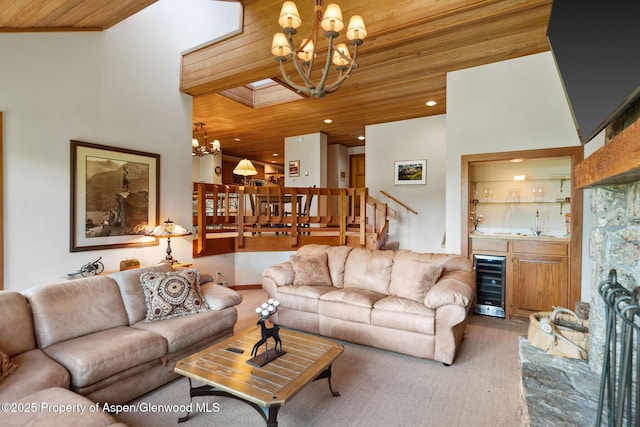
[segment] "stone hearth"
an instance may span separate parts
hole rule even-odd
[[[588,426],[593,425],[596,418],[598,404],[599,384],[600,376],[590,368],[588,361],[584,360],[570,359],[547,355],[545,351],[531,345],[526,337],[520,337],[519,354],[522,377],[520,394],[522,413],[522,424],[537,427]]]

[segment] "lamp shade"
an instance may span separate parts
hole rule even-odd
[[[365,25],[363,20],[360,15],[354,15],[350,19],[346,35],[349,40],[362,40],[366,37],[367,33]]]
[[[192,233],[180,225],[174,223],[172,220],[168,219],[159,225],[154,228],[146,234],[155,237],[177,237],[189,235]]]
[[[342,67],[347,66],[351,57],[348,48],[345,43],[341,43],[336,46],[333,54],[332,61],[336,66]],[[342,53],[342,55],[339,54]]]
[[[328,5],[323,16],[321,23],[322,28],[326,31],[333,31],[338,32],[342,30],[344,26],[344,23],[342,19],[342,13],[340,7],[336,4],[332,4],[334,3]]]
[[[284,33],[275,33],[272,42],[272,47],[271,51],[274,56],[280,57],[284,57],[288,55],[291,51],[288,41]]]
[[[308,62],[315,58],[315,48],[312,40],[305,39],[302,40],[300,51],[298,54],[298,58],[305,62]]]
[[[279,19],[279,23],[282,28],[298,28],[301,23],[301,19],[298,12],[296,5],[293,1],[285,1],[282,6]]]
[[[237,166],[233,169],[233,174],[245,176],[249,176],[258,174],[257,170],[256,170],[251,161],[245,158],[239,162]]]

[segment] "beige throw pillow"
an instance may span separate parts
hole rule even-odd
[[[10,374],[15,371],[18,366],[17,364],[13,363],[10,359],[8,355],[1,351],[0,352],[0,383]]]
[[[290,260],[295,274],[293,284],[295,286],[307,285],[316,286],[332,286],[331,278],[328,267],[328,260],[327,253],[323,251],[323,253],[311,255],[299,255],[295,254],[291,256]]]
[[[423,303],[427,293],[440,277],[443,269],[442,264],[423,262],[407,257],[396,257],[392,270],[390,288],[389,294]]]
[[[200,290],[199,269],[192,270],[183,270],[161,273],[152,271],[143,273],[140,278],[144,293],[147,307],[146,321],[157,321],[199,312],[210,309]]]

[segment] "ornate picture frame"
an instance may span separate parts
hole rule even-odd
[[[427,160],[409,160],[407,161],[394,161],[394,184],[398,185],[413,184],[426,184],[427,169],[426,166]]]
[[[146,236],[145,231],[159,223],[159,197],[160,155],[151,153],[79,141],[71,140],[71,183],[70,252],[158,245],[158,238]]]

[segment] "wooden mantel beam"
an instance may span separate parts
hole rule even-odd
[[[640,120],[637,120],[614,137],[606,144],[576,166],[574,176],[576,189],[588,188],[600,185],[623,184],[640,180]]]

